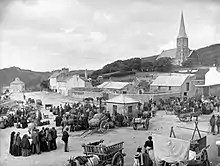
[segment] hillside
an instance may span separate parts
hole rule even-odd
[[[95,79],[98,75],[102,75],[105,76],[107,72],[109,76],[114,76],[111,73],[115,75],[116,71],[123,74],[119,74],[118,73],[119,77],[122,75],[124,76],[129,75],[131,74],[123,72],[126,71],[139,71],[137,72],[143,71],[147,72],[148,71],[156,71],[155,69],[155,65],[156,59],[159,55],[153,55],[155,56],[151,56],[142,58],[134,58],[126,60],[119,60],[106,65],[101,69],[95,71],[92,75]],[[184,64],[184,67],[200,67],[211,66],[215,64],[220,67],[220,44],[215,44],[210,46],[209,46],[195,50]],[[173,70],[180,69],[183,67],[177,66],[173,66],[172,68]]]
[[[34,71],[21,69],[17,67],[10,67],[12,68],[8,68],[2,69],[0,71],[0,87],[5,86],[9,86],[12,81],[14,81],[15,77],[19,77],[21,81],[22,81],[25,83],[26,89],[38,90],[40,89],[40,85],[41,81],[46,80],[49,78],[50,74],[50,72],[36,72]]]
[[[214,64],[218,65],[219,67],[220,63],[220,44],[215,44],[210,46],[202,48],[196,50],[196,53],[198,56],[199,63],[203,66],[212,66]]]

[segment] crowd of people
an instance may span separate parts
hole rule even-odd
[[[12,132],[10,138],[10,142],[9,153],[14,156],[22,156],[26,157],[31,155],[32,154],[41,154],[42,152],[46,152],[50,151],[55,150],[57,149],[57,145],[56,141],[57,137],[57,129],[56,131],[55,127],[49,128],[45,128],[43,126],[41,130],[34,128],[32,132],[28,134],[24,134],[22,138],[21,139],[20,132]]]

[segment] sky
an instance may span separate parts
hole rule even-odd
[[[166,49],[175,48],[176,44],[176,39],[179,29],[181,12],[183,10],[186,29],[186,32],[189,38],[189,48],[196,49],[218,43],[220,43],[220,0],[0,0],[0,68],[4,68],[13,66],[38,71],[49,71],[66,67],[72,70],[79,69],[98,69],[116,60],[137,57],[145,57],[158,54]]]

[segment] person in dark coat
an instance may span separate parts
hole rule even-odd
[[[32,148],[32,154],[36,154],[34,153],[40,154],[40,145],[39,136],[36,130],[37,129],[34,129],[31,136],[32,140],[32,146],[31,144]]]
[[[16,154],[14,153],[14,149],[13,142],[14,144],[15,134],[16,134],[14,130],[11,134],[10,138],[10,142],[9,153],[12,155]]]
[[[15,135],[14,144],[14,156],[21,156],[21,141],[20,132],[19,132]]]
[[[52,133],[51,129],[47,128],[46,131],[46,138],[48,145],[48,151],[49,151],[53,150],[52,143]]]
[[[67,129],[63,131],[63,134],[62,139],[65,144],[64,148],[64,152],[68,152],[68,142],[69,136],[68,132],[69,128],[65,128]]]
[[[143,164],[143,166],[153,166],[153,164],[152,160],[151,160],[147,150],[145,150],[143,154],[142,152]]]
[[[57,137],[57,131],[54,126],[53,128],[52,126],[51,132],[52,130],[52,141],[53,149],[56,150],[57,149],[57,145],[56,141]]]
[[[212,116],[210,120],[211,131],[214,135],[215,133],[215,126],[216,120],[215,119],[215,115],[212,115]]]
[[[22,139],[21,141],[21,145],[22,155],[23,156],[25,157],[30,156],[31,152],[31,147],[29,139],[28,141],[28,136],[29,135],[25,134]]]
[[[145,150],[148,146],[152,151],[153,149],[153,143],[152,138],[153,137],[149,136],[147,141],[145,142],[144,146]]]
[[[46,140],[46,134],[43,126],[42,129],[39,134],[40,144],[40,150],[41,152],[45,152],[49,149],[48,148]]]
[[[220,116],[218,114],[216,122],[217,130],[217,134],[219,134],[220,132]]]

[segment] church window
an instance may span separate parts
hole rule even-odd
[[[189,83],[186,83],[186,91],[189,91]]]

